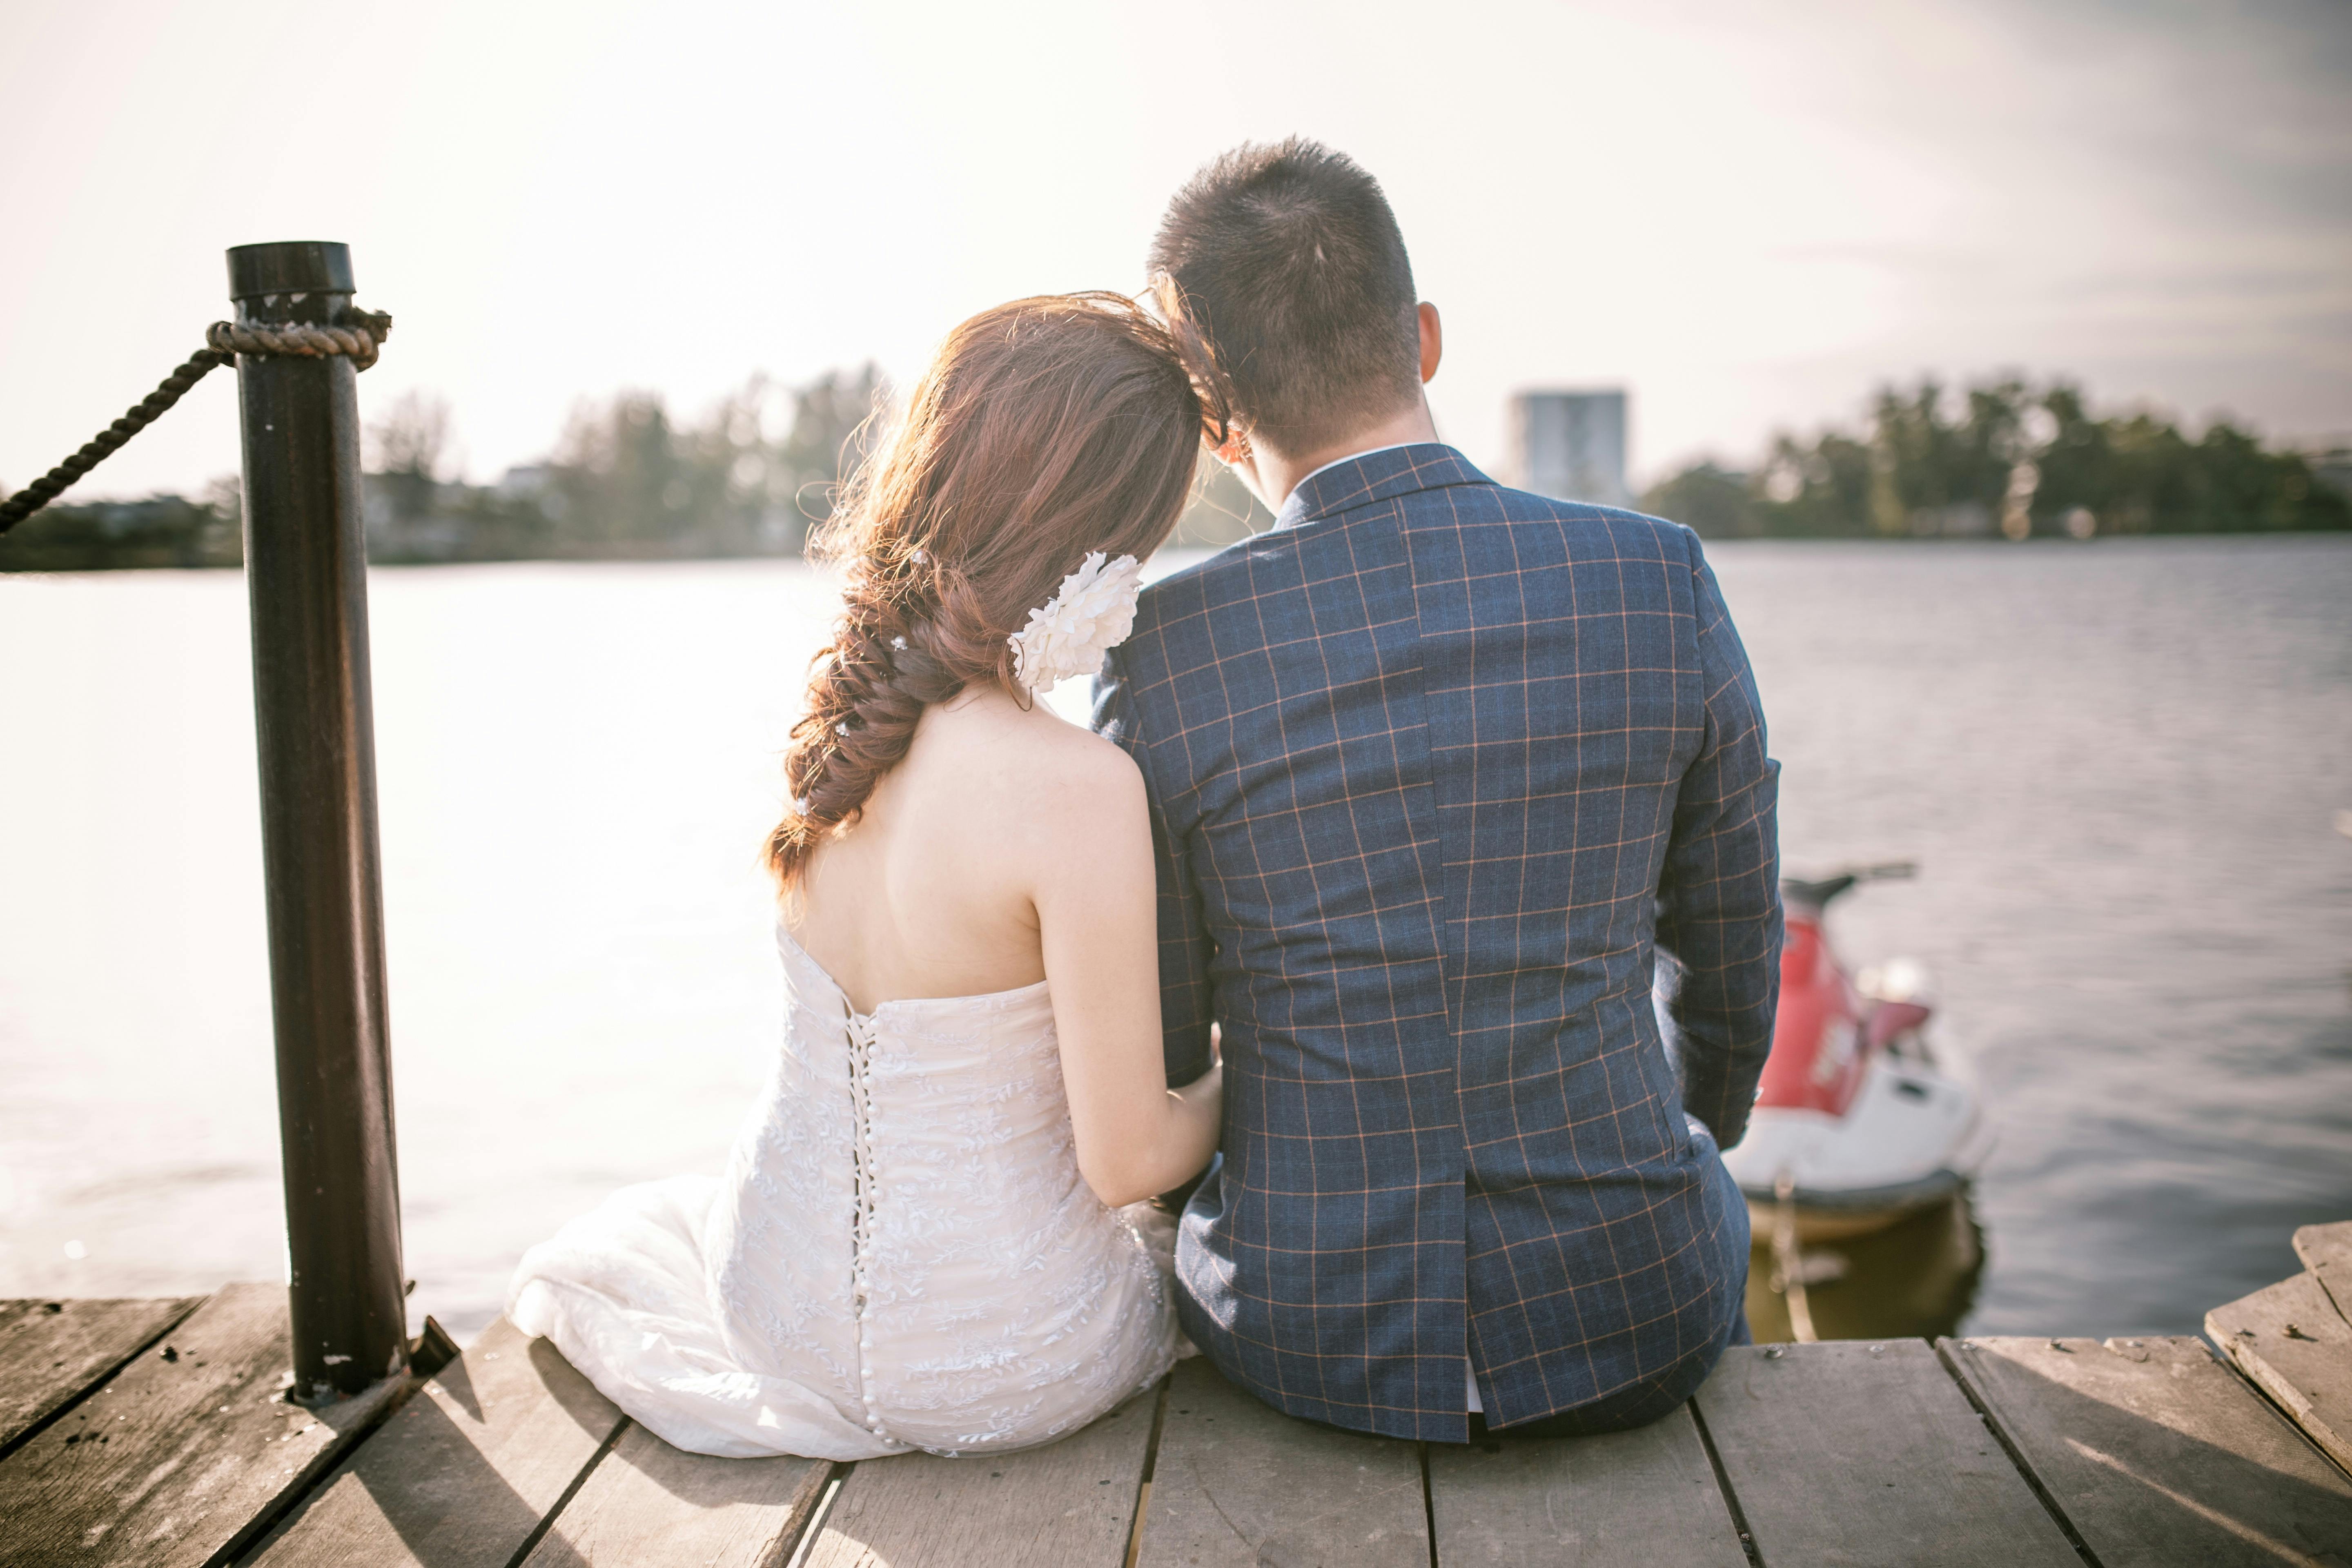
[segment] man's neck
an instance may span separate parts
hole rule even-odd
[[[1295,457],[1257,444],[1235,470],[1271,511],[1278,512],[1298,483],[1321,468],[1353,456],[1388,447],[1433,442],[1438,438],[1425,396],[1417,395],[1410,406],[1386,422],[1354,432],[1348,437]]]

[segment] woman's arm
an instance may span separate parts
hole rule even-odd
[[[1174,1188],[1204,1168],[1216,1146],[1221,1116],[1222,1065],[1178,1090],[1168,1089],[1162,1045],[1157,945],[1155,873],[1143,780],[1133,761],[1110,742],[1089,736],[1077,745],[1042,802],[1053,850],[1042,857],[1032,886],[1081,1173],[1104,1204],[1118,1207]]]
[[[1215,946],[1203,926],[1202,900],[1182,837],[1155,811],[1149,811],[1155,863],[1158,898],[1158,955],[1163,1054],[1170,1083],[1189,1084],[1214,1060],[1213,991],[1208,966]],[[1149,808],[1150,773],[1136,707],[1117,647],[1109,651],[1093,689],[1092,731],[1118,745],[1143,771]]]

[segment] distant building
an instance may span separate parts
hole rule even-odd
[[[552,485],[552,468],[543,461],[509,467],[496,484],[496,490],[501,497],[513,500],[536,500],[548,494]]]
[[[1512,398],[1511,423],[1517,478],[1522,487],[1539,495],[1612,506],[1631,506],[1633,498],[1626,483],[1627,394],[1621,388],[1578,391],[1545,390],[1523,392]]]

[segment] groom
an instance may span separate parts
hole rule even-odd
[[[1773,763],[1748,661],[1695,536],[1674,523],[1501,489],[1437,438],[1422,388],[1440,363],[1439,315],[1417,299],[1400,231],[1377,182],[1344,155],[1300,140],[1234,150],[1201,171],[1172,200],[1150,258],[1233,379],[1236,421],[1219,455],[1277,514],[1276,528],[1151,587],[1097,688],[1096,727],[1126,746],[1145,773],[1157,841],[1165,1056],[1173,1083],[1204,1071],[1217,1028],[1226,1071],[1223,1154],[1184,1209],[1177,1263],[1182,1325],[1228,1377],[1289,1415],[1391,1436],[1460,1443],[1479,1428],[1550,1434],[1609,1431],[1660,1418],[1690,1394],[1744,1328],[1748,1213],[1717,1152],[1741,1136],[1771,1037],[1780,945]],[[1662,1043],[1654,975],[1680,1063]]]

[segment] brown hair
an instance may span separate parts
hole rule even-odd
[[[1149,254],[1148,269],[1181,295],[1180,309],[1213,348],[1231,378],[1234,412],[1263,443],[1290,456],[1306,456],[1412,403],[1421,384],[1417,299],[1409,260],[1396,219],[1376,179],[1349,158],[1314,142],[1295,136],[1276,144],[1243,144],[1204,165],[1171,199]]]
[[[882,777],[906,756],[923,710],[984,681],[1015,691],[1010,637],[1091,552],[1147,557],[1174,529],[1199,467],[1202,437],[1224,438],[1225,402],[1205,351],[1181,326],[1172,330],[1117,294],[1085,293],[1020,300],[975,315],[951,331],[915,388],[903,418],[882,449],[861,468],[814,548],[845,569],[845,600],[829,644],[812,662],[805,714],[793,728],[783,767],[792,801],[768,842],[765,860],[782,886],[792,887],[824,838],[855,820]]]

